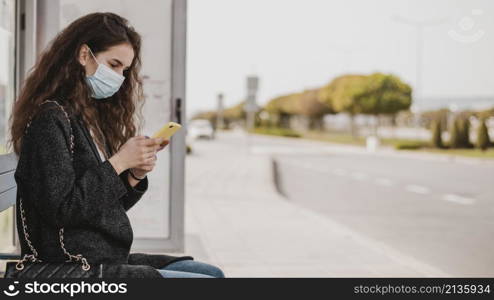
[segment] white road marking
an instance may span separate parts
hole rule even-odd
[[[443,196],[443,200],[455,203],[465,205],[471,205],[475,203],[476,201],[475,199],[464,197],[458,195],[452,194],[447,194]]]
[[[425,195],[430,193],[430,189],[426,187],[418,185],[408,185],[406,188],[407,191],[419,194]]]
[[[352,174],[352,178],[359,181],[363,181],[364,180],[368,177],[367,174],[360,172],[355,172],[353,173]]]
[[[379,178],[375,180],[375,182],[376,184],[381,186],[388,187],[393,186],[393,182],[389,179],[385,178]]]

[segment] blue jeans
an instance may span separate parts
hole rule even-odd
[[[168,278],[224,278],[225,276],[221,269],[215,266],[205,263],[197,261],[191,260],[184,260],[180,261],[177,261],[170,264],[161,269],[157,269],[163,277]]]

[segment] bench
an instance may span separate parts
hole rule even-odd
[[[16,195],[17,189],[14,174],[17,164],[17,158],[14,152],[9,154],[0,155],[0,213],[10,208],[15,206],[16,202]],[[16,260],[20,259],[20,252],[18,248],[19,253],[0,253],[0,260]],[[14,232],[13,236],[16,237],[17,233],[15,226],[15,220],[14,223]],[[0,270],[0,277],[3,277],[4,270]]]

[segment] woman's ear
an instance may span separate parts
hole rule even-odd
[[[90,58],[89,47],[85,44],[83,44],[80,48],[79,50],[78,59],[80,63],[82,66],[86,66],[87,63]]]

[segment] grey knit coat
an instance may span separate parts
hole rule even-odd
[[[133,240],[133,231],[127,213],[141,198],[148,188],[148,181],[147,177],[133,187],[127,182],[128,170],[119,175],[108,160],[102,161],[89,131],[78,116],[69,116],[71,127],[64,113],[55,103],[48,102],[41,106],[41,111],[37,113],[23,138],[15,176],[17,187],[17,208],[21,196],[26,215],[29,237],[41,259],[45,261],[64,262],[67,258],[60,245],[59,236],[59,228],[64,227],[64,244],[69,253],[83,255],[91,265],[103,263],[103,277],[108,278],[163,278],[157,270],[177,260],[194,259],[189,256],[175,256],[139,253],[129,253]],[[17,210],[17,225],[22,255],[32,253],[24,238],[19,208]],[[72,160],[69,146],[71,128],[73,133],[75,146]]]

